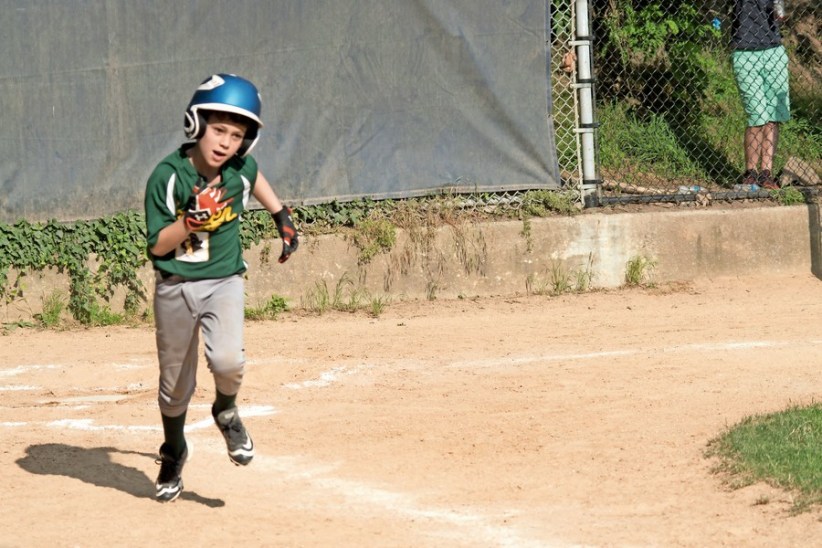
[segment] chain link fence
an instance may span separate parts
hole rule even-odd
[[[576,60],[575,49],[572,43],[575,37],[574,29],[575,14],[573,0],[554,1],[550,7],[551,12],[550,59],[553,99],[555,138],[560,175],[564,188],[579,189],[581,182],[581,175],[579,171],[580,161],[579,155],[580,147],[578,128],[579,124],[577,95],[575,91],[576,75]]]
[[[597,101],[599,187],[594,203],[669,201],[705,202],[714,199],[772,198],[774,189],[814,192],[822,169],[822,98],[821,79],[822,44],[818,37],[818,20],[822,4],[815,0],[785,0],[783,17],[778,16],[772,0],[676,0],[669,2],[634,0],[600,0],[590,3]],[[575,138],[572,120],[573,94],[566,91],[577,75],[562,58],[568,51],[571,10],[574,2],[554,8],[553,65],[558,152],[562,173],[571,182],[578,181]]]
[[[557,161],[563,190],[574,194],[577,204],[605,205],[618,203],[683,202],[706,204],[713,200],[772,199],[775,191],[796,191],[795,202],[817,193],[822,171],[822,44],[818,37],[818,22],[822,4],[815,0],[785,0],[784,17],[778,23],[771,15],[774,0],[676,0],[669,2],[638,0],[591,0],[587,2],[590,36],[579,36],[577,0],[552,1],[550,8],[550,72]],[[591,180],[583,174],[583,134],[590,130],[580,117],[580,89],[587,85],[579,73],[578,44],[590,44],[594,80],[596,155],[595,194],[592,201],[585,196]],[[450,198],[459,209],[497,213],[520,209],[529,200],[527,191],[456,195]],[[769,55],[780,58],[782,50],[787,61],[787,91],[775,102],[774,97],[782,92],[778,74],[769,80],[767,90],[745,85],[746,57],[765,57],[766,73],[775,69]],[[762,16],[774,26],[779,43],[770,53],[749,55],[733,39],[741,18],[752,19],[736,33],[752,32],[756,37],[765,32],[751,25],[762,24]],[[768,110],[757,102],[765,99],[790,113],[777,112],[777,134],[747,129],[764,125],[751,112]]]

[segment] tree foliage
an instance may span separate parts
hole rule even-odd
[[[690,2],[681,0],[666,3],[646,0],[612,0],[600,3],[593,22],[594,31],[599,40],[595,50],[598,79],[598,91],[603,99],[625,101],[640,113],[678,112],[684,115],[694,112],[693,108],[704,95],[707,84],[705,65],[707,57],[702,53],[707,45],[718,41],[721,32],[713,24],[716,13]]]

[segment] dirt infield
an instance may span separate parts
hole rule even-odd
[[[790,495],[761,484],[734,491],[726,490],[703,455],[708,440],[744,417],[818,399],[822,389],[822,281],[808,276],[712,280],[670,290],[628,290],[557,297],[527,297],[392,304],[380,318],[335,313],[312,318],[289,314],[273,322],[247,324],[248,371],[240,408],[257,445],[258,456],[248,468],[232,466],[207,411],[214,386],[203,364],[188,427],[194,455],[184,470],[185,492],[175,503],[164,505],[153,501],[154,455],[161,440],[155,390],[157,377],[151,328],[113,328],[58,332],[15,331],[0,339],[0,466],[0,546],[203,545],[291,546],[809,546],[820,539],[819,512],[789,516]]]

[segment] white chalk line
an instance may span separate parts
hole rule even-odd
[[[407,494],[389,491],[358,482],[334,477],[322,477],[330,467],[314,468],[296,466],[294,458],[257,456],[256,461],[270,462],[276,470],[308,481],[318,488],[332,491],[353,503],[375,506],[413,519],[427,519],[463,529],[459,537],[463,539],[468,535],[502,546],[544,546],[546,541],[536,541],[522,537],[515,528],[490,523],[488,516],[473,512],[423,506]],[[699,343],[658,348],[642,348],[608,351],[530,356],[451,362],[449,367],[522,365],[542,361],[573,361],[643,354],[652,351],[677,353],[699,351],[730,351],[797,346],[797,341],[734,341],[721,343]],[[127,425],[97,425],[93,419],[63,419],[44,423],[51,428],[97,431],[157,432],[162,430],[161,426]],[[363,363],[354,367],[336,366],[315,378],[300,382],[283,384],[283,388],[294,390],[328,387],[371,366]],[[245,406],[240,410],[243,417],[271,415],[277,412],[272,406]],[[10,370],[0,371],[0,376],[15,376],[31,370],[59,368],[55,365],[18,366]],[[213,419],[209,417],[186,426],[186,433],[213,427]],[[33,423],[27,422],[0,422],[1,427],[24,427]],[[23,390],[36,387],[0,387],[0,388]],[[822,341],[805,341],[809,345],[820,345]],[[515,516],[516,512],[507,512],[502,517]]]
[[[491,515],[469,510],[458,510],[424,505],[411,495],[377,487],[361,482],[330,476],[337,469],[336,465],[307,463],[304,459],[291,456],[274,457],[262,455],[255,457],[255,464],[272,469],[276,475],[266,475],[280,481],[292,479],[306,482],[317,490],[332,492],[331,500],[341,497],[349,504],[373,508],[415,520],[427,520],[458,529],[433,533],[437,537],[462,540],[474,539],[485,544],[516,547],[546,546],[547,540],[538,541],[526,538],[513,526],[498,525],[491,521],[514,517],[522,513],[517,510],[510,510]],[[549,545],[557,546],[564,543],[553,542]]]
[[[656,348],[639,348],[565,354],[550,354],[527,356],[493,358],[450,362],[445,366],[451,368],[484,368],[527,365],[538,362],[567,362],[640,355],[655,352],[669,353],[734,351],[767,348],[779,348],[800,345],[804,341],[730,341],[719,343],[698,343]],[[283,384],[282,388],[289,390],[300,390],[326,388],[342,381],[344,377],[355,375],[373,367],[378,364],[360,363],[354,366],[338,365],[320,373],[318,377],[302,381]],[[105,394],[96,396],[81,396],[48,401],[58,403],[84,403],[105,402],[110,398],[125,399],[129,396],[117,394],[123,390],[119,387],[96,389]],[[0,376],[16,376],[32,370],[51,369],[60,369],[61,366],[51,364],[19,366],[5,370],[0,370]],[[0,392],[43,390],[41,386],[8,384],[0,386]],[[143,391],[149,388],[141,383],[132,383],[125,387],[125,392]],[[803,343],[813,346],[822,345],[822,340],[810,340]],[[380,362],[384,366],[387,362]]]
[[[244,405],[239,407],[239,412],[242,419],[248,418],[273,415],[280,412],[272,406],[264,405]],[[192,432],[207,428],[214,428],[214,419],[209,416],[209,417],[192,424],[185,427],[185,432]]]
[[[58,369],[61,367],[53,364],[43,365],[38,365],[34,364],[32,365],[23,365],[14,367],[10,369],[0,369],[0,377],[12,377],[33,371]]]
[[[118,386],[103,388],[95,388],[95,392],[101,392],[104,394],[69,397],[56,400],[41,400],[39,403],[43,404],[48,403],[64,403],[76,401],[106,401],[126,399],[130,396],[119,392],[140,392],[148,390],[153,388],[145,386],[141,383],[133,383],[123,387]],[[0,391],[29,391],[44,390],[43,386],[35,385],[1,385]],[[72,387],[66,390],[81,392],[87,388],[76,387]]]
[[[669,353],[733,351],[766,348],[780,348],[789,346],[794,347],[803,344],[814,346],[822,344],[822,340],[800,341],[737,341],[718,343],[698,343],[665,347],[655,347],[582,353],[536,355],[532,356],[508,357],[459,361],[448,364],[449,367],[490,367],[526,365],[537,362],[555,362],[588,360],[602,358],[629,356],[644,354],[651,352]]]
[[[70,365],[47,364],[31,364],[27,365],[20,365],[7,369],[0,369],[0,377],[11,377],[16,376],[34,371],[61,369],[71,368]],[[142,360],[135,360],[129,363],[123,363],[115,362],[109,365],[114,368],[120,370],[127,370],[142,369],[150,366],[150,363]]]
[[[366,364],[361,364],[351,368],[343,365],[334,367],[330,370],[321,373],[318,378],[295,383],[290,383],[282,384],[283,388],[294,390],[309,388],[322,388],[327,387],[339,381],[344,376],[356,374],[372,366]]]
[[[31,364],[17,366],[7,369],[0,369],[0,378],[9,378],[31,373],[37,371],[64,369],[71,367],[67,365],[47,364]],[[0,386],[0,392],[21,391],[31,391],[42,390],[43,386],[26,384],[22,385],[9,384]],[[122,370],[137,369],[147,367],[143,364],[127,363],[112,363],[112,367]],[[125,390],[130,391],[140,390],[145,388],[142,383],[133,383],[125,387]],[[121,390],[121,387],[110,387],[106,388],[98,388],[96,391],[116,392]],[[79,392],[85,389],[75,388]]]
[[[275,463],[274,468],[291,476],[309,480],[316,487],[342,496],[351,502],[371,507],[376,506],[386,511],[414,519],[425,519],[452,527],[457,527],[460,531],[440,532],[437,536],[463,539],[468,537],[502,546],[541,546],[545,544],[524,538],[512,528],[489,523],[490,518],[476,513],[439,508],[422,506],[409,495],[377,488],[361,483],[334,477],[324,477],[316,475],[334,469],[325,465],[322,469],[302,467],[298,469],[293,465],[294,459],[271,459],[258,454],[256,461],[270,460]],[[44,423],[49,428],[98,432],[103,431],[114,431],[138,433],[163,431],[161,425],[102,425],[91,419],[62,419]],[[352,368],[345,366],[336,366],[322,373],[315,379],[283,385],[286,389],[296,390],[312,388],[324,388],[341,381],[343,377],[353,375],[370,366],[361,364]],[[271,415],[277,412],[272,406],[243,406],[240,413],[244,418]],[[213,428],[213,420],[210,416],[185,427],[187,433]],[[13,427],[31,426],[26,422],[3,422],[0,426]],[[210,407],[206,405],[196,405],[191,408]],[[507,516],[515,514],[510,511]]]
[[[64,430],[76,430],[97,432],[102,431],[143,432],[151,432],[162,431],[162,427],[158,425],[98,425],[94,419],[75,419],[67,418],[51,421],[35,422],[0,422],[0,426],[9,427],[18,427],[42,424],[49,428]],[[241,417],[246,418],[274,415],[278,412],[274,407],[266,405],[247,405],[240,408]],[[210,417],[186,426],[184,430],[188,433],[208,428],[213,428],[214,420]]]

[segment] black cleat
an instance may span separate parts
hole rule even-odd
[[[222,433],[226,442],[229,459],[236,465],[246,465],[250,463],[254,456],[254,445],[252,440],[242,423],[237,411],[236,407],[225,410],[214,417],[215,422]]]
[[[182,469],[188,457],[188,446],[183,452],[179,459],[176,459],[170,455],[166,443],[161,446],[159,453],[159,457],[155,462],[161,466],[159,474],[155,483],[156,493],[155,495],[158,500],[164,502],[170,502],[174,500],[179,496],[183,489],[183,482],[181,476]]]

